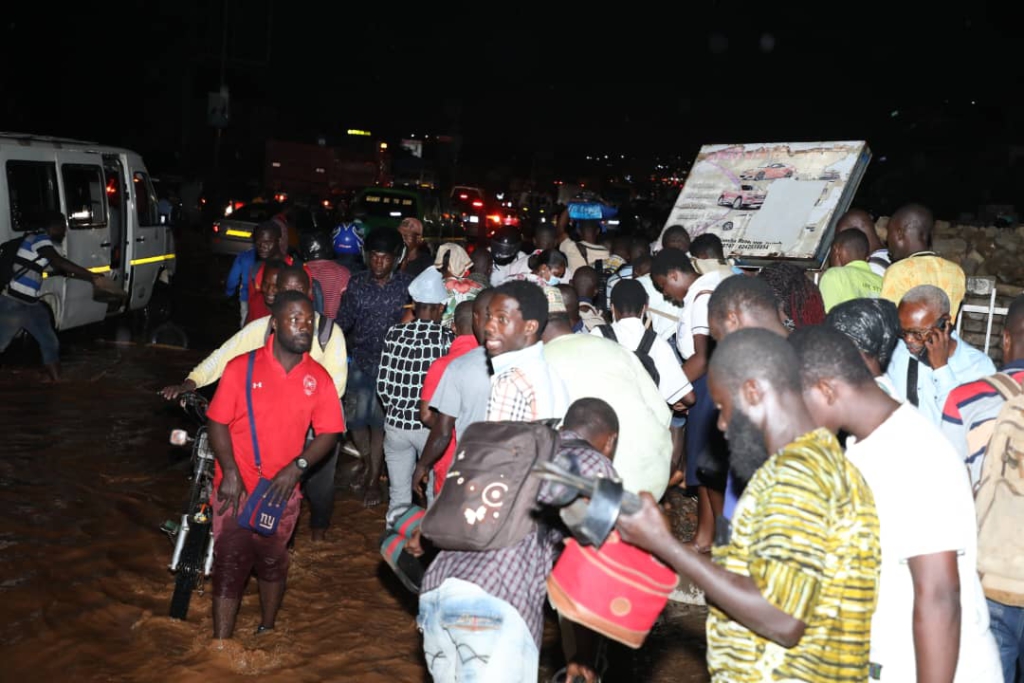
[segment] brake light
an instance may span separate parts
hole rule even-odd
[[[220,228],[220,224],[218,222],[214,222],[216,223],[213,223],[212,228],[215,233],[218,233]]]
[[[475,208],[480,208],[484,205],[483,201],[477,200],[476,200],[472,202],[472,206]]]
[[[502,224],[502,216],[499,214],[492,214],[487,216],[487,220],[492,222],[496,224]]]
[[[459,199],[464,200],[468,199],[468,194],[464,194],[464,193],[459,195]]]

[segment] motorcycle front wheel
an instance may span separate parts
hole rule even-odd
[[[176,619],[185,620],[189,609],[191,597],[202,575],[207,552],[207,544],[212,542],[209,523],[203,524],[192,522],[179,562],[179,567],[175,577],[175,587],[171,600],[169,616]]]

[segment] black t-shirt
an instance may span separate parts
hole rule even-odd
[[[414,278],[421,274],[427,268],[432,266],[434,259],[429,250],[421,249],[420,254],[414,259],[407,262],[404,272],[412,278]]]

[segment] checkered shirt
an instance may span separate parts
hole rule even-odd
[[[487,415],[487,421],[533,421],[537,419],[537,405],[535,389],[521,369],[517,368],[512,368],[495,376],[492,381],[492,391],[488,402]]]
[[[542,521],[536,533],[532,533],[516,544],[502,549],[483,551],[441,551],[427,570],[422,583],[421,594],[437,588],[447,579],[454,578],[474,583],[493,597],[506,601],[515,608],[524,619],[539,650],[543,631],[543,609],[546,592],[546,580],[554,565],[564,533],[556,529],[560,523],[556,515],[545,515],[550,523]],[[577,444],[563,445],[567,442],[582,439],[576,432],[563,430],[560,435],[561,446],[553,462],[568,470],[575,459],[581,475],[613,478],[617,476],[611,462],[595,449]],[[546,482],[541,485],[538,495],[538,502],[544,504],[551,502],[558,493],[555,485]]]
[[[428,369],[433,362],[447,353],[454,338],[454,332],[436,322],[417,320],[412,322],[392,326],[385,335],[377,380],[377,392],[384,406],[386,424],[403,430],[412,430],[425,428],[419,417],[419,407],[423,385]]]

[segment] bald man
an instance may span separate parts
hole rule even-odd
[[[874,220],[868,212],[862,209],[851,209],[842,216],[837,223],[836,229],[837,235],[848,230],[855,230],[862,233],[867,238],[869,250],[868,262],[873,272],[882,277],[891,262],[889,250],[881,241],[877,233]]]
[[[890,218],[887,239],[893,263],[885,272],[881,292],[881,297],[899,304],[907,292],[920,285],[932,285],[944,291],[949,296],[951,321],[956,321],[965,293],[966,287],[966,276],[959,265],[937,255],[931,248],[934,219],[930,210],[920,204],[910,204],[900,209]]]

